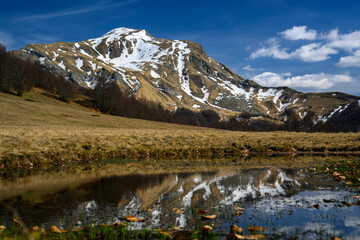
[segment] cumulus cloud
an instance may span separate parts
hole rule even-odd
[[[246,65],[248,66],[244,66],[242,69],[244,70],[251,71],[256,71],[257,69],[250,66],[252,65]]]
[[[312,29],[307,29],[307,26],[293,26],[293,27],[284,31],[280,33],[285,39],[292,40],[315,40],[317,37],[317,31]]]
[[[322,73],[314,74],[308,74],[300,76],[293,76],[289,73],[281,74],[270,72],[264,72],[264,73],[257,75],[252,78],[261,85],[270,87],[285,86],[296,88],[305,88],[321,90],[329,89],[338,83],[345,83],[355,81],[351,76],[343,74],[334,74],[336,75]]]
[[[336,40],[339,38],[339,31],[336,27],[336,29],[332,29],[330,32],[326,33],[322,33],[319,37],[319,39],[323,39],[331,41]]]
[[[262,57],[271,57],[275,59],[299,59],[305,62],[317,62],[324,61],[330,58],[330,55],[334,55],[339,53],[339,50],[344,50],[353,55],[342,56],[336,65],[340,67],[360,67],[358,52],[360,49],[360,30],[355,31],[345,34],[340,34],[338,29],[333,29],[328,32],[319,33],[315,30],[306,28],[308,26],[293,26],[293,27],[284,31],[279,34],[285,39],[293,41],[294,40],[313,40],[312,43],[298,47],[297,49],[291,50],[280,45],[280,38],[272,38],[263,44],[262,47],[251,53],[250,59],[254,59]]]
[[[334,32],[330,42],[328,45],[331,47],[342,49],[349,51],[350,51],[354,49],[360,48],[360,31],[355,31],[348,34],[339,35],[336,31],[336,35]]]
[[[291,56],[287,51],[287,49],[281,48],[279,44],[278,43],[277,39],[273,38],[267,41],[268,47],[263,46],[263,47],[251,53],[250,58],[250,59],[254,59],[262,57],[272,57],[276,59],[289,59],[292,57]]]
[[[357,50],[353,55],[349,56],[341,57],[338,63],[337,62],[337,66],[342,67],[360,67],[360,50]]]
[[[305,62],[316,62],[323,61],[329,58],[329,55],[339,53],[336,50],[320,43],[314,43],[303,46],[296,50],[292,52],[287,52],[287,49],[282,48],[277,42],[268,47],[263,47],[255,51],[250,55],[250,59],[254,59],[262,57],[272,57],[275,59],[299,59]]]
[[[310,43],[312,44],[305,45],[296,50],[290,54],[293,58],[297,58],[303,60],[301,61],[310,62],[317,62],[326,60],[330,58],[329,55],[338,53],[338,51],[332,48],[327,46],[320,43]]]

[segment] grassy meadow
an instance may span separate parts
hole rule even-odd
[[[50,95],[38,89],[34,89],[20,97],[0,92],[0,169],[24,168],[55,164],[63,164],[76,161],[99,160],[112,158],[165,157],[212,157],[217,156],[258,153],[272,153],[276,152],[287,153],[311,153],[315,152],[328,153],[360,153],[360,133],[306,133],[284,132],[239,132],[157,122],[106,115],[79,105],[75,103],[66,103],[59,101],[55,95]]]

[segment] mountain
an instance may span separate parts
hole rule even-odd
[[[91,88],[96,87],[98,76],[104,76],[110,81],[115,81],[120,88],[133,94],[137,97],[161,103],[165,108],[174,111],[179,108],[186,108],[196,111],[207,109],[213,110],[223,116],[244,115],[251,119],[257,119],[262,118],[285,121],[291,118],[303,119],[310,112],[312,122],[328,122],[332,116],[337,116],[351,106],[352,112],[360,112],[360,97],[337,92],[327,93],[302,93],[286,87],[263,87],[251,80],[245,79],[233,72],[227,67],[208,56],[199,43],[187,41],[162,39],[153,37],[144,30],[138,30],[126,28],[117,28],[98,38],[75,43],[58,42],[49,44],[31,44],[14,52],[23,58],[39,62],[45,68],[53,73],[64,76],[84,87]]]

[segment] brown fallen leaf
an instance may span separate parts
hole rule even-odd
[[[334,172],[333,173],[334,178],[335,177],[339,177],[341,175],[336,171]]]
[[[346,205],[349,207],[357,205],[352,203],[347,202]]]
[[[234,233],[241,232],[244,230],[236,225],[231,225],[230,228],[230,232]]]
[[[151,212],[155,210],[152,209],[144,209],[144,211]]]
[[[46,234],[46,231],[43,227],[41,230],[42,234]]]
[[[39,227],[37,226],[35,226],[31,229],[36,232],[39,230]]]
[[[344,176],[339,176],[340,180],[341,180],[345,181],[346,179],[346,177]]]
[[[236,206],[233,208],[237,211],[244,211],[246,209]]]
[[[353,198],[355,198],[360,199],[360,196],[353,196]]]
[[[185,212],[181,209],[177,208],[174,208],[171,210],[177,214],[182,214]]]
[[[174,230],[180,230],[180,227],[173,227]]]
[[[264,235],[260,234],[255,234],[257,235],[251,235],[246,237],[246,239],[253,240],[265,239],[268,238]]]
[[[314,204],[313,207],[317,209],[319,209],[320,205],[319,207],[319,204]]]
[[[6,227],[2,225],[0,225],[0,235],[6,228]]]
[[[53,232],[60,233],[61,233],[65,232],[61,230],[54,225],[49,229]]]
[[[236,240],[237,239],[246,239],[246,237],[242,235],[236,234],[234,234]]]
[[[203,231],[208,232],[212,230],[213,228],[212,227],[208,225],[204,225],[203,227]]]
[[[143,222],[146,220],[144,219],[139,219],[132,215],[130,216],[126,216],[126,221],[133,222]]]
[[[197,209],[197,212],[202,214],[207,213],[207,210],[201,209]]]
[[[75,228],[71,229],[71,231],[76,232],[77,232],[81,231],[85,229],[85,227],[81,227],[83,228]]]
[[[240,216],[244,213],[242,211],[238,211],[237,210],[236,215]]]
[[[218,216],[214,215],[204,215],[203,214],[202,219],[214,219]]]
[[[265,227],[257,226],[253,227],[255,226],[250,226],[249,229],[251,232],[258,231],[265,231],[268,229]]]
[[[172,237],[172,233],[171,232],[159,231],[160,234],[166,237],[171,239]]]
[[[342,240],[340,238],[336,237],[332,237],[331,240]]]
[[[20,225],[23,225],[23,223],[19,220],[14,217],[13,220],[14,222]]]
[[[232,233],[228,235],[227,234],[226,239],[234,239],[238,240],[247,239],[243,236],[238,234]]]
[[[346,181],[346,186],[349,186],[353,184],[351,183],[353,182],[349,181],[347,183]]]
[[[126,226],[126,223],[125,222],[122,222],[118,223],[114,223],[113,226],[117,227],[118,226],[122,226],[122,227]]]

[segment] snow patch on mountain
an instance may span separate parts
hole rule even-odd
[[[76,58],[76,62],[75,60],[77,68],[80,70],[83,70],[81,68],[83,65],[83,60],[79,58],[77,60]]]

